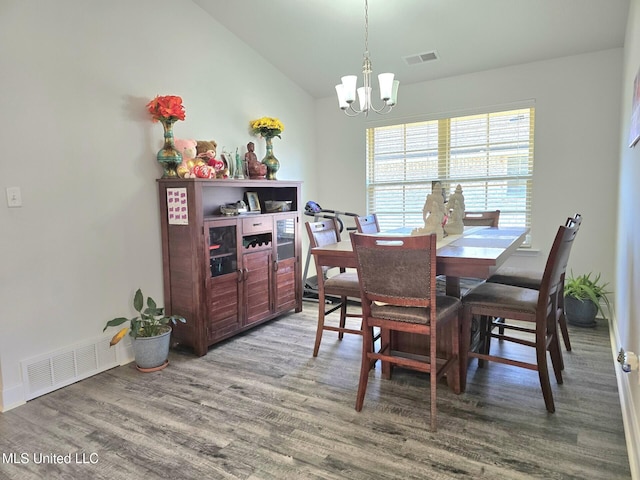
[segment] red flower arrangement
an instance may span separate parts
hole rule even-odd
[[[185,110],[182,104],[182,98],[179,96],[157,96],[146,105],[148,110],[151,114],[154,122],[161,121],[168,121],[185,120]]]

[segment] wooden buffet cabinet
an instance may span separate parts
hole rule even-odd
[[[211,345],[291,310],[302,311],[301,235],[301,182],[287,181],[219,179],[158,179],[160,204],[165,308],[167,313],[185,316],[187,323],[174,326],[172,342],[192,348],[198,356],[205,355]],[[291,201],[291,210],[284,212],[225,216],[220,214],[220,206],[242,200],[247,201],[246,192],[256,192],[264,213],[266,201]]]

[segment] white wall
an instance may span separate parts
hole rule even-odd
[[[628,351],[640,352],[640,262],[640,224],[638,220],[638,208],[640,201],[640,143],[629,149],[629,132],[634,80],[640,69],[640,0],[631,0],[625,44],[621,118],[621,127],[619,139],[620,149],[619,201],[617,238],[616,281],[618,287],[616,291],[617,321],[614,331],[614,347],[621,346]],[[635,478],[640,478],[640,397],[640,382],[638,371],[626,374],[617,369],[623,413],[627,430],[627,440],[632,472],[636,472]]]
[[[313,99],[193,3],[167,0],[114,0],[107,2],[4,0],[0,9],[0,134],[4,151],[0,165],[2,200],[0,207],[0,375],[0,411],[24,401],[19,361],[97,337],[108,319],[130,313],[132,293],[139,287],[162,303],[162,268],[156,179],[163,173],[154,156],[162,144],[162,126],[152,123],[144,105],[157,94],[183,96],[187,119],[174,125],[175,137],[217,141],[219,146],[246,151],[246,144],[253,139],[259,159],[265,154],[264,142],[249,135],[247,122],[264,115],[280,117],[286,127],[281,140],[276,140],[274,150],[282,165],[277,178],[303,180],[303,198],[315,196],[313,177],[315,134]],[[6,186],[20,186],[24,207],[8,209],[4,200]]]

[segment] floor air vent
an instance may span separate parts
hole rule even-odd
[[[25,400],[30,400],[88,377],[119,365],[116,348],[109,348],[110,337],[96,339],[84,344],[25,360],[21,362],[25,393]]]

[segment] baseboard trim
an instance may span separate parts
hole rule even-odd
[[[0,392],[0,413],[6,412],[12,409],[25,404],[26,403],[22,384],[8,388],[3,388]]]

